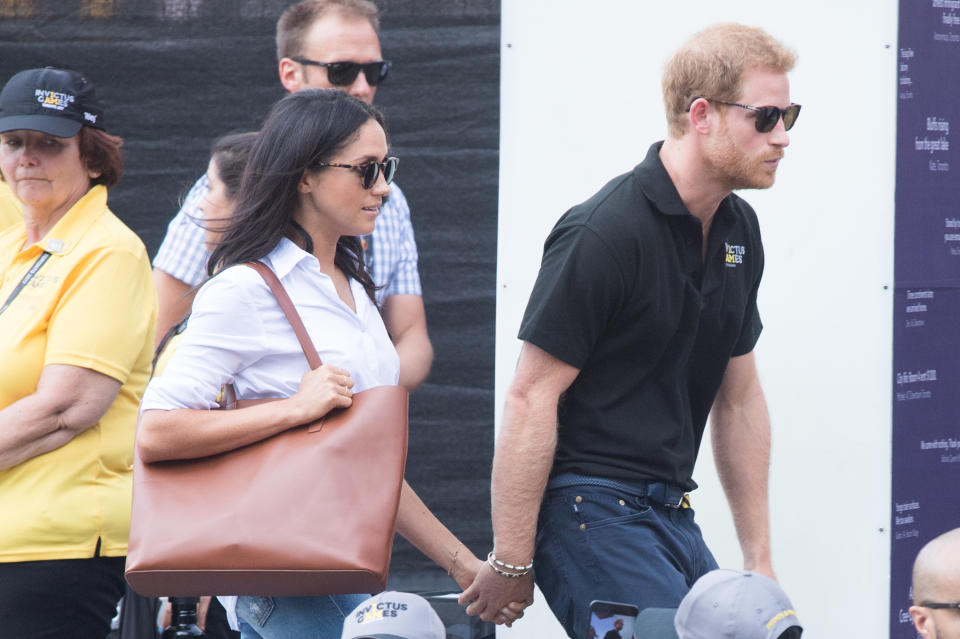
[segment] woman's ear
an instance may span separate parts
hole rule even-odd
[[[304,171],[299,181],[298,186],[298,191],[305,194],[312,192],[312,180],[313,174],[309,171]]]

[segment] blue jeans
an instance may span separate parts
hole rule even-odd
[[[311,597],[279,597],[239,596],[236,608],[242,639],[284,639],[293,638],[326,639],[340,639],[345,616],[370,596],[359,594],[346,594]]]
[[[718,566],[703,540],[692,509],[669,508],[644,497],[642,486],[633,486],[614,481],[599,480],[603,485],[578,485],[547,489],[539,516],[535,555],[535,578],[553,612],[570,637],[584,638],[588,627],[590,601],[597,600],[634,604],[641,610],[652,607],[675,608],[697,578]]]

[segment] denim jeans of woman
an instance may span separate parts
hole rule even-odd
[[[238,598],[236,609],[242,639],[284,639],[298,637],[317,639],[340,639],[344,619],[352,610],[370,596],[361,594],[335,595],[307,597],[278,597],[242,596]]]

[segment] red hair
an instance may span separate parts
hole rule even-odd
[[[91,185],[102,184],[109,188],[118,182],[123,172],[123,155],[121,149],[123,142],[122,138],[108,134],[104,131],[83,125],[77,135],[79,151],[81,160],[87,169],[97,173],[97,176],[91,179]]]

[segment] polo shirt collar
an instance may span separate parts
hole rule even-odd
[[[80,241],[88,230],[101,216],[107,209],[107,188],[102,185],[96,185],[77,201],[43,238],[31,246],[38,246],[42,250],[58,256],[68,254]]]
[[[664,141],[660,141],[651,145],[645,158],[634,170],[635,178],[644,194],[654,205],[657,210],[665,215],[684,216],[692,216],[682,200],[672,180],[661,161],[659,153]]]
[[[634,168],[634,176],[644,194],[654,205],[659,212],[668,215],[693,217],[682,200],[671,178],[663,165],[659,153],[664,141],[660,141],[651,145],[644,160]],[[720,201],[713,220],[725,217],[731,205],[732,193]]]
[[[278,278],[281,279],[291,272],[300,262],[313,256],[302,249],[287,237],[283,237],[277,245],[268,255],[269,262]]]

